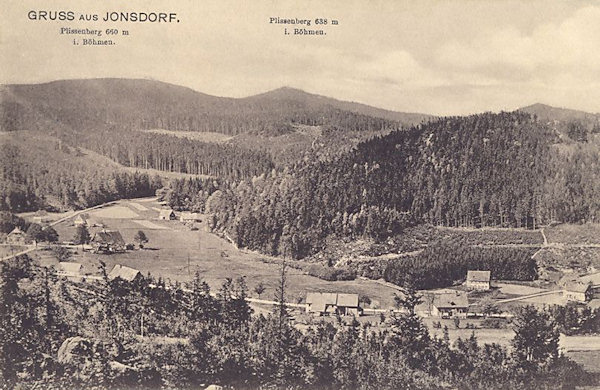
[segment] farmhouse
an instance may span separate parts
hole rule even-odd
[[[58,266],[58,274],[70,275],[71,276],[76,275],[80,275],[83,268],[83,265],[79,263],[71,262],[60,262]]]
[[[68,280],[75,281],[81,281],[81,274],[83,269],[83,265],[79,263],[71,262],[60,262],[58,266],[58,270],[57,274],[60,276],[65,276]]]
[[[306,302],[307,304],[306,311],[310,313],[316,313],[320,315],[338,314],[341,315],[360,315],[359,299],[358,294],[335,293],[307,292]]]
[[[468,289],[473,290],[486,291],[490,289],[490,278],[491,274],[490,271],[484,271],[468,270],[467,275],[466,282],[465,284]]]
[[[94,234],[91,241],[95,253],[103,252],[104,253],[113,253],[124,252],[126,248],[126,245],[119,231],[112,231],[104,230]]]
[[[176,217],[175,213],[173,210],[169,209],[164,209],[160,211],[159,215],[159,219],[162,220],[174,220]]]
[[[116,264],[108,275],[108,279],[111,280],[118,278],[128,282],[133,282],[137,280],[142,279],[143,277],[140,271],[129,267],[118,264]]]
[[[589,284],[578,282],[569,282],[564,286],[563,295],[568,300],[572,301],[585,302],[591,299],[592,295],[592,286]]]
[[[73,222],[75,226],[88,226],[88,222],[86,218],[80,214],[74,219],[74,221]]]
[[[21,245],[25,243],[26,233],[19,228],[20,227],[15,227],[7,236],[7,243]]]
[[[200,215],[197,213],[186,212],[182,212],[180,215],[180,221],[185,223],[186,222],[199,222],[200,220]]]
[[[600,298],[600,272],[596,272],[596,273],[585,275],[580,277],[578,280],[580,283],[587,284],[591,285],[591,290],[590,294],[592,299],[596,299]]]
[[[465,318],[468,310],[468,298],[466,293],[457,291],[448,293],[436,294],[434,297],[431,314],[434,316],[438,316],[444,318],[449,318],[454,317]]]

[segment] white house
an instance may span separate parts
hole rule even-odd
[[[490,285],[491,273],[490,271],[486,271],[468,270],[465,284],[467,288],[471,290],[475,290],[486,291],[490,289]]]

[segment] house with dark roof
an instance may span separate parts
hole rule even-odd
[[[467,295],[465,292],[457,291],[452,292],[448,292],[435,295],[433,300],[431,314],[434,316],[445,318],[454,318],[452,317],[466,318],[469,304]]]
[[[119,231],[113,231],[103,230],[94,234],[91,240],[91,244],[94,249],[94,253],[115,253],[124,252],[126,249],[126,244],[121,235]]]
[[[486,291],[490,289],[491,271],[467,270],[467,276],[465,284],[468,289],[473,290]]]
[[[315,313],[321,315],[339,314],[340,315],[360,315],[359,298],[358,294],[337,293],[319,292],[308,292],[306,299],[306,311],[309,313]]]
[[[12,244],[21,245],[25,244],[26,238],[26,233],[17,226],[8,234],[6,239],[7,243]]]
[[[567,300],[581,302],[586,302],[592,298],[592,285],[588,283],[584,283],[576,281],[566,283],[563,289],[563,296],[567,298]]]
[[[164,209],[159,212],[159,217],[157,217],[161,220],[175,220],[176,218],[175,212],[171,209]]]
[[[108,275],[108,279],[111,280],[118,278],[128,282],[133,282],[143,278],[143,276],[139,270],[118,264],[116,264],[113,268]]]

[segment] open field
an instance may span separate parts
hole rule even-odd
[[[225,134],[213,132],[180,131],[173,130],[157,129],[152,129],[148,130],[141,130],[139,131],[150,133],[169,135],[174,136],[180,138],[184,138],[196,141],[210,143],[223,143],[234,137],[232,137]]]
[[[263,261],[267,256],[239,250],[228,241],[206,231],[205,227],[201,225],[199,230],[193,231],[178,221],[163,221],[157,219],[160,206],[154,199],[139,200],[133,201],[125,200],[89,214],[105,223],[107,229],[120,231],[125,241],[131,244],[138,230],[143,230],[149,239],[143,250],[135,250],[120,254],[107,255],[78,251],[71,261],[83,263],[85,273],[96,273],[100,261],[105,262],[109,271],[117,263],[138,269],[144,273],[150,272],[155,276],[183,282],[189,281],[197,270],[213,291],[217,290],[226,278],[237,278],[245,275],[251,297],[256,295],[252,289],[261,282],[267,287],[261,298],[266,299],[273,299],[276,285],[279,279],[280,267],[273,258]],[[287,272],[288,292],[288,302],[296,302],[304,298],[307,291],[324,291],[356,293],[369,296],[377,307],[393,307],[393,294],[396,290],[369,280],[360,280],[331,282],[312,277],[299,270],[289,267]],[[75,228],[69,221],[55,226],[62,241],[69,240],[74,236]],[[51,264],[57,262],[47,250],[36,254],[44,263]],[[147,207],[144,211],[132,204],[141,202]],[[92,235],[96,229],[91,228]]]
[[[573,243],[582,244],[600,244],[600,224],[596,223],[588,223],[579,225],[571,224],[562,224],[547,228],[544,228],[549,244],[556,243],[575,244]]]

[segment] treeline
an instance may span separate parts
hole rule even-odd
[[[78,155],[67,147],[63,147],[55,142],[43,142],[25,137],[18,140],[6,139],[0,151],[0,210],[19,212],[43,209],[80,209],[123,198],[143,197],[153,195],[162,185],[160,177],[151,177],[146,174],[122,172],[104,169]]]
[[[214,215],[214,228],[224,230],[241,246],[300,259],[320,250],[327,236],[352,238],[365,237],[381,240],[399,233],[406,227],[418,223],[456,227],[518,227],[532,229],[559,218],[565,222],[579,222],[600,217],[600,167],[594,145],[568,147],[569,153],[559,153],[552,144],[559,141],[552,131],[522,111],[496,114],[487,113],[465,117],[444,118],[404,131],[399,131],[361,143],[355,150],[332,161],[300,162],[288,169],[241,182],[223,189],[210,212]]]
[[[103,155],[124,166],[173,172],[185,173],[197,175],[205,175],[236,180],[256,176],[269,171],[275,166],[267,154],[231,145],[200,142],[168,135],[154,133],[108,130],[104,131],[99,130],[85,134],[81,134],[76,136],[68,135],[62,137],[65,142],[92,150]]]
[[[536,261],[530,257],[535,253],[535,249],[498,247],[493,248],[462,246],[452,242],[444,241],[438,241],[429,245],[424,251],[415,256],[404,257],[388,261],[383,274],[385,280],[401,286],[412,287],[418,289],[430,289],[450,286],[458,282],[463,282],[468,270],[491,270],[491,279],[529,281],[537,279],[537,266]],[[380,277],[377,274],[373,275],[366,274],[370,277]]]
[[[236,389],[434,389],[455,388],[466,389],[499,388],[522,389],[536,388],[555,389],[594,384],[593,379],[575,363],[559,354],[558,333],[548,314],[527,306],[514,319],[515,336],[511,351],[496,344],[479,345],[475,336],[450,344],[447,332],[443,338],[432,337],[413,309],[420,299],[411,291],[397,301],[406,311],[389,318],[390,327],[378,328],[353,321],[349,324],[321,322],[302,332],[294,327],[284,305],[277,306],[272,314],[253,316],[245,298],[246,290],[244,279],[226,281],[213,297],[208,286],[197,275],[186,288],[150,278],[129,284],[119,279],[93,284],[74,284],[56,277],[53,270],[37,266],[25,255],[0,265],[0,293],[4,300],[0,308],[0,382],[4,387],[26,386],[53,389],[70,388],[193,389],[212,383]],[[285,301],[285,271],[277,292],[278,300]]]

